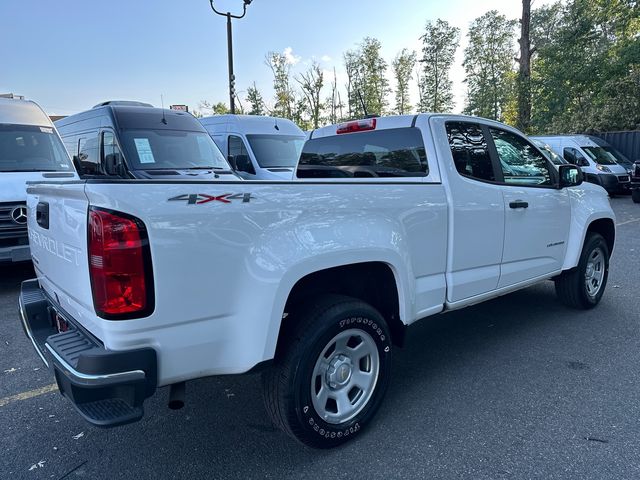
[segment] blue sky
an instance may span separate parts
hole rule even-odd
[[[195,108],[201,100],[227,101],[226,20],[212,13],[208,0],[55,0],[1,0],[0,9],[0,93],[12,92],[37,101],[50,114],[73,114],[108,99],[127,99],[145,101],[159,106],[162,93],[165,105],[183,103]],[[272,96],[270,69],[263,63],[267,51],[289,52],[293,73],[305,70],[314,58],[329,72],[336,66],[339,81],[343,79],[342,54],[366,36],[378,37],[383,46],[383,53],[388,63],[404,47],[417,49],[425,22],[440,17],[461,28],[463,35],[457,64],[452,73],[459,111],[464,97],[462,58],[466,28],[474,18],[493,8],[513,18],[519,17],[521,0],[394,0],[297,0],[253,0],[244,19],[234,22],[234,55],[237,90],[244,91],[254,80],[269,104]],[[222,10],[241,10],[242,0],[216,0],[215,5]],[[535,8],[549,0],[534,0]]]

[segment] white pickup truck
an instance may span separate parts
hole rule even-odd
[[[19,306],[24,328],[42,359],[53,369],[60,390],[90,423],[109,427],[141,419],[143,401],[162,386],[170,386],[170,406],[182,406],[185,381],[201,377],[263,371],[265,405],[273,422],[304,444],[323,448],[335,446],[356,435],[372,420],[390,381],[392,348],[403,343],[408,326],[423,318],[481,302],[545,280],[554,280],[559,299],[576,308],[593,308],[603,296],[615,237],[614,215],[603,188],[583,182],[579,168],[568,164],[555,169],[541,152],[518,131],[495,122],[472,117],[422,114],[362,120],[315,130],[305,144],[294,181],[179,181],[91,179],[60,184],[42,182],[28,187],[28,216],[31,251],[38,278],[23,283]]]

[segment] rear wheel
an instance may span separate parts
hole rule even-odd
[[[555,281],[556,292],[559,298],[564,304],[576,308],[588,309],[597,306],[604,292],[608,278],[609,262],[609,251],[606,240],[599,234],[590,231],[587,235],[577,267],[560,275]]]
[[[359,434],[374,416],[382,401],[389,382],[391,363],[391,341],[388,327],[384,319],[373,307],[359,300],[344,296],[328,295],[321,298],[305,309],[299,310],[292,320],[297,323],[290,334],[285,348],[280,352],[273,368],[263,374],[263,383],[266,408],[275,424],[302,443],[318,448],[332,448]]]
[[[640,203],[640,188],[636,188],[632,190],[632,199],[634,203]]]

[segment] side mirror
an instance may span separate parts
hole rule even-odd
[[[580,168],[576,167],[578,166],[567,164],[569,165],[561,165],[558,167],[559,171],[559,188],[561,189],[566,187],[570,187],[580,185],[583,181],[583,174]]]
[[[230,164],[232,170],[236,172],[237,168],[235,157],[232,155],[228,155],[227,159],[229,164]]]
[[[248,155],[238,155],[235,157],[236,169],[240,171],[255,175],[255,170]]]
[[[72,162],[78,175],[78,176],[82,176],[84,174],[82,166],[79,158],[77,155],[73,155],[72,160]]]
[[[582,167],[587,167],[589,166],[589,162],[585,159],[584,158],[580,158],[578,161],[578,165]]]

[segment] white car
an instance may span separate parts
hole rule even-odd
[[[541,136],[531,137],[535,140],[539,140],[547,144],[557,153],[570,163],[579,166],[582,170],[587,181],[600,185],[611,194],[628,192],[630,188],[630,177],[626,168],[617,164],[614,156],[592,139],[585,135],[562,135],[560,136]]]
[[[235,168],[236,173],[245,179],[252,180],[291,180],[306,137],[304,132],[290,120],[277,117],[246,115],[234,115],[228,114],[201,118],[200,121],[224,154],[228,156],[230,162]]]
[[[27,261],[31,259],[29,249],[27,231],[26,182],[31,181],[64,179],[68,180],[77,178],[71,161],[50,119],[35,102],[18,99],[0,98],[0,263]]]
[[[582,309],[595,307],[604,294],[615,237],[615,218],[604,189],[583,182],[579,167],[561,164],[556,170],[533,144],[517,130],[499,123],[474,117],[424,114],[367,119],[315,130],[304,146],[294,180],[249,182],[238,180],[205,182],[91,179],[55,187],[46,183],[29,186],[29,229],[37,279],[23,282],[19,305],[24,327],[37,352],[54,371],[60,390],[90,423],[108,427],[141,419],[144,401],[160,386],[171,386],[170,406],[182,405],[186,380],[262,370],[267,411],[274,423],[301,442],[316,447],[333,447],[355,436],[372,421],[390,381],[392,350],[402,344],[409,326],[431,315],[472,305],[552,278],[563,303]]]

